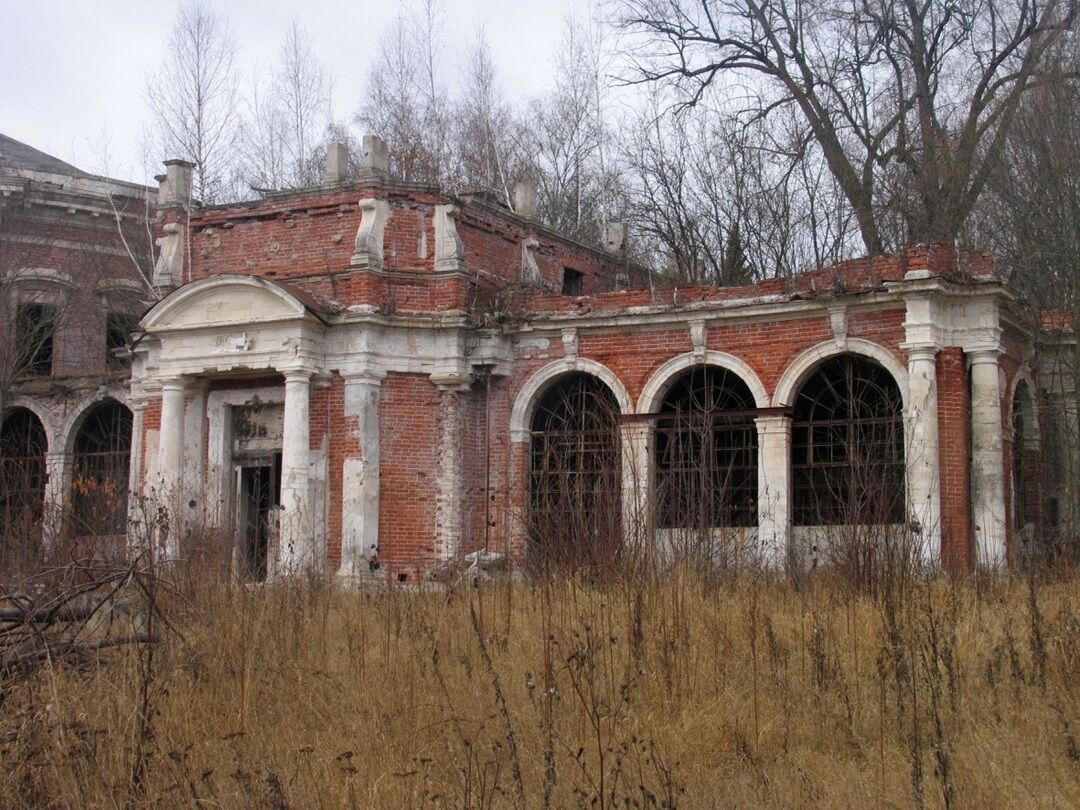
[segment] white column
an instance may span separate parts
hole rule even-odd
[[[142,520],[143,512],[141,500],[143,493],[143,456],[146,402],[146,397],[135,395],[130,399],[129,404],[133,415],[132,424],[131,453],[129,465],[129,480],[127,510],[128,542],[129,553],[133,555],[145,550],[146,528]]]
[[[971,409],[972,431],[972,493],[977,564],[984,566],[998,566],[1006,563],[1006,540],[1004,460],[1000,375],[997,349],[984,349],[970,352],[972,394]]]
[[[780,570],[786,564],[791,537],[791,418],[783,415],[770,415],[756,417],[758,436],[758,543],[762,564],[769,569]]]
[[[209,507],[204,496],[204,485],[206,446],[206,416],[209,383],[203,379],[190,384],[187,389],[190,399],[187,403],[185,413],[185,427],[184,458],[181,490],[188,526],[208,525],[210,520]]]
[[[64,520],[67,513],[65,500],[71,488],[71,458],[61,450],[47,452],[45,458],[47,483],[44,495],[45,499],[43,517],[43,538],[46,549],[51,549],[61,537],[64,529]]]
[[[379,510],[380,480],[379,405],[381,390],[381,377],[372,373],[365,373],[345,377],[344,408],[345,418],[356,418],[356,435],[349,438],[358,441],[360,457],[348,456],[343,461],[341,561],[338,576],[347,579],[354,579],[363,576],[370,571],[370,561],[377,558],[379,538]]]
[[[647,421],[625,422],[621,427],[622,479],[622,515],[624,540],[636,551],[654,551],[655,535],[649,532],[652,524],[649,511],[649,497],[652,490],[652,472],[649,462],[649,446],[654,423]]]
[[[907,432],[905,438],[905,453],[908,511],[917,523],[920,532],[913,538],[919,543],[921,555],[927,565],[941,565],[941,549],[940,462],[936,372],[936,346],[908,347]]]
[[[162,396],[158,470],[159,498],[168,505],[169,531],[165,549],[166,556],[171,558],[178,555],[182,526],[181,491],[184,435],[184,410],[186,381],[182,377],[166,378],[161,381]]]
[[[310,379],[313,373],[308,369],[292,369],[283,371],[285,378],[285,399],[284,403],[281,496],[282,507],[277,573],[287,575],[311,566],[317,562],[314,540],[314,517],[310,509],[309,455],[310,441]]]

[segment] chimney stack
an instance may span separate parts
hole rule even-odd
[[[159,205],[177,205],[186,206],[192,202],[193,173],[195,166],[193,162],[177,159],[172,159],[164,162],[167,173],[163,176],[156,176],[159,180]]]
[[[350,157],[348,146],[343,142],[334,141],[328,144],[324,170],[324,182],[328,184],[340,183],[348,178]]]
[[[362,171],[363,175],[385,178],[389,175],[389,157],[387,143],[376,135],[364,135],[363,142]]]
[[[514,186],[513,197],[514,212],[519,216],[530,219],[535,218],[537,206],[538,184],[536,180],[531,178],[519,180]]]

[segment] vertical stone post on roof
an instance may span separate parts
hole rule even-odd
[[[328,184],[335,184],[348,180],[350,168],[350,156],[348,147],[345,143],[336,141],[328,144],[323,177],[324,182]]]
[[[513,190],[513,203],[514,213],[521,217],[528,219],[535,219],[537,211],[538,183],[534,178],[525,178],[516,183]]]

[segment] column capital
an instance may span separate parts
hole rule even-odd
[[[774,413],[772,414],[765,414],[755,417],[755,422],[758,429],[759,433],[783,433],[789,430],[793,421],[792,417],[785,413]]]
[[[315,372],[312,368],[304,366],[292,367],[279,369],[280,373],[284,376],[286,384],[293,383],[309,383]]]
[[[1003,352],[1000,347],[994,346],[992,347],[981,347],[970,349],[966,353],[972,365],[981,364],[992,364],[996,366],[999,358]]]
[[[339,370],[339,376],[344,380],[345,386],[356,385],[371,385],[380,386],[385,377],[385,372],[373,369],[358,369],[356,370]]]
[[[437,372],[429,375],[430,381],[441,391],[446,391],[450,392],[459,391],[467,391],[471,386],[473,379],[472,374],[463,372]]]
[[[189,383],[189,378],[184,375],[174,375],[170,376],[162,376],[157,379],[163,392],[172,391],[186,391]]]
[[[932,342],[906,342],[900,344],[899,347],[906,352],[909,360],[920,360],[931,361],[935,360],[937,353],[941,350],[940,346]]]

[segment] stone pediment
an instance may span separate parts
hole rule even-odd
[[[223,274],[189,283],[168,295],[152,308],[142,321],[141,328],[151,333],[214,327],[241,327],[249,325],[319,318],[310,303],[303,300],[303,294],[271,281],[257,277],[227,274]]]

